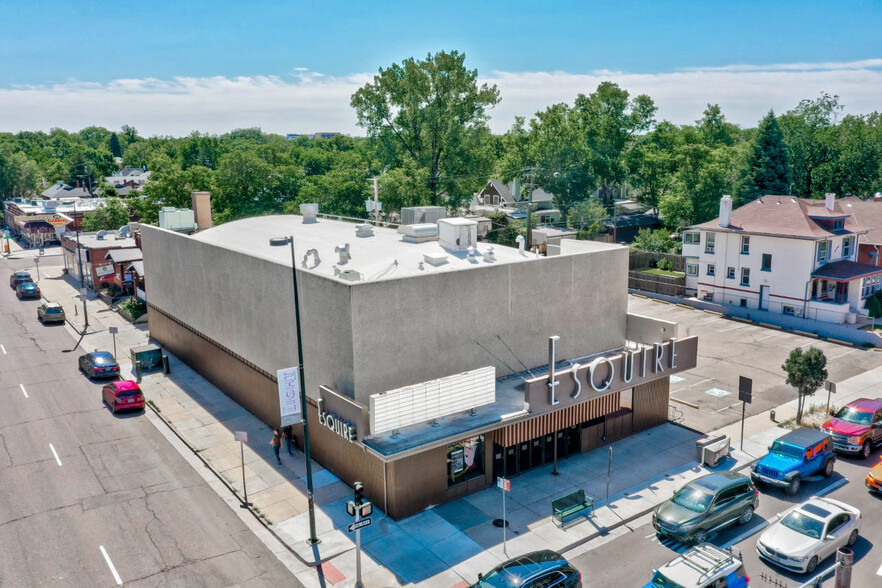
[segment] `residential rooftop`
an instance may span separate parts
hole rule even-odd
[[[293,236],[297,266],[334,279],[338,273],[353,269],[361,278],[346,281],[374,281],[540,260],[536,254],[505,246],[483,242],[477,243],[476,250],[456,251],[442,248],[438,240],[419,242],[408,242],[393,228],[372,226],[372,236],[357,236],[356,224],[319,217],[315,223],[304,223],[301,215],[251,217],[214,227],[195,234],[190,238],[228,249],[288,265],[292,262],[290,245],[276,246],[270,244],[270,238]],[[566,240],[560,255],[571,255],[617,249],[619,245],[587,241]],[[337,250],[348,245],[349,258],[343,262]],[[306,255],[314,249],[319,256]]]

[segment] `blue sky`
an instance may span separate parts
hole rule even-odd
[[[495,131],[504,132],[515,115],[529,115],[553,102],[571,101],[578,92],[590,93],[601,79],[613,79],[634,93],[647,93],[659,102],[661,116],[684,124],[700,116],[702,103],[719,102],[732,121],[751,127],[770,108],[786,110],[824,90],[842,96],[847,108],[861,113],[876,108],[871,96],[879,96],[882,53],[882,2],[704,1],[656,2],[553,2],[497,1],[399,2],[181,1],[122,2],[0,1],[3,26],[0,49],[0,131],[94,124],[117,127],[129,120],[146,134],[186,134],[188,121],[194,131],[221,132],[235,126],[261,126],[270,132],[332,130],[357,133],[347,96],[381,66],[444,49],[466,52],[468,66],[501,89],[503,101],[491,121]]]

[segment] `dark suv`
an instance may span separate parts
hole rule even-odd
[[[28,272],[24,271],[18,271],[13,273],[10,277],[10,288],[16,288],[21,282],[33,282],[32,276]]]
[[[751,520],[758,503],[758,492],[749,477],[731,472],[720,472],[706,475],[692,481],[676,492],[673,497],[656,507],[652,520],[655,530],[661,535],[666,535],[685,542],[704,543],[710,533],[734,523],[745,524]]]
[[[564,557],[550,549],[526,554],[508,561],[501,564],[485,575],[480,575],[477,583],[469,588],[581,588],[581,573],[568,563]]]

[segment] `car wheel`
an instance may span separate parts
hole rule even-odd
[[[825,464],[823,474],[825,477],[829,477],[833,474],[834,470],[834,460],[830,457]]]
[[[808,564],[805,572],[810,574],[814,572],[819,562],[817,556],[813,556],[810,560]]]
[[[738,522],[740,526],[749,523],[752,519],[754,512],[753,507],[747,506],[742,512]]]
[[[801,480],[799,476],[794,476],[789,485],[786,487],[785,492],[788,496],[795,496],[798,492],[801,486]]]
[[[863,443],[861,452],[861,456],[865,459],[869,457],[872,451],[872,443],[868,440]]]
[[[692,534],[692,539],[693,543],[698,544],[703,543],[707,541],[707,530],[701,529]]]
[[[856,529],[851,532],[847,544],[850,547],[854,545],[857,541],[859,536],[859,533],[857,529]]]

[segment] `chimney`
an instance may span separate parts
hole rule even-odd
[[[835,194],[833,193],[827,193],[825,196],[825,208],[830,211],[834,210]]]
[[[191,203],[197,227],[197,232],[209,228],[213,227],[211,204],[211,196],[210,192],[191,192]]]
[[[724,195],[721,199],[720,203],[719,226],[724,227],[728,227],[731,221],[732,205],[732,197],[729,195]]]

